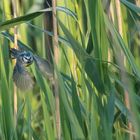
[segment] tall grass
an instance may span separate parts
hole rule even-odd
[[[8,1],[0,0],[1,3],[0,8],[0,57],[0,139],[5,140],[53,140],[57,139],[68,140],[121,140],[140,139],[140,114],[139,110],[140,106],[140,72],[139,61],[140,57],[139,50],[139,15],[140,9],[134,0],[129,1],[123,0],[118,1],[116,0],[109,1],[95,0],[65,0],[57,1],[57,5],[56,9],[57,15],[52,19],[53,14],[50,1],[20,1],[16,0],[18,7],[17,19],[13,17],[13,10],[12,1]],[[14,26],[18,26],[18,47],[31,50],[35,54],[48,59],[54,66],[54,73],[56,74],[57,84],[53,87],[51,81],[45,79],[41,73],[34,64],[28,69],[36,79],[36,84],[33,90],[26,93],[17,90],[17,111],[16,118],[14,118],[14,84],[12,79],[13,67],[12,61],[9,54],[9,48],[13,47],[14,39]],[[52,42],[53,37],[57,35],[53,28],[52,24],[54,18],[57,18],[58,40],[58,48]],[[59,106],[57,109],[55,92],[59,93]],[[60,132],[57,118],[60,114]],[[56,58],[59,51],[59,62]],[[120,12],[119,16],[118,18],[118,12]],[[47,23],[43,21],[48,21]]]

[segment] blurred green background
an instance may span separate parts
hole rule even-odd
[[[53,23],[52,4],[53,0],[0,0],[0,139],[3,140],[89,140],[140,140],[140,63],[140,13],[139,0],[56,0],[58,40],[58,49],[53,43]],[[14,63],[10,57],[9,48],[14,47],[14,38],[15,36],[14,25],[17,29],[18,47],[32,50],[33,53],[47,60],[54,65],[54,72],[56,73],[57,85],[52,86],[50,81],[43,77],[33,64],[29,69],[36,80],[36,84],[33,90],[28,92],[21,92],[18,88],[16,91],[12,78]],[[59,93],[60,106],[57,108],[56,103],[55,92]],[[54,52],[60,56],[56,62],[56,56]],[[57,127],[59,119],[60,114],[60,128]]]

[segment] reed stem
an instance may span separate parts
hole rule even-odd
[[[53,39],[54,55],[55,63],[58,64],[59,56],[58,41],[58,36],[57,27],[56,12],[56,0],[52,0],[52,4],[53,20],[53,29],[54,35]],[[61,135],[60,120],[60,107],[59,109],[60,105],[59,96],[59,91],[58,82],[56,74],[55,75],[55,85],[54,89],[55,93],[55,100],[56,116],[56,126],[57,140],[60,140],[61,139]]]

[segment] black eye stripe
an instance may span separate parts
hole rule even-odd
[[[22,57],[22,60],[23,62],[26,61],[28,60],[24,57]]]
[[[25,57],[27,56],[23,57],[27,60],[31,60],[33,58],[31,57]]]
[[[28,57],[29,56],[24,56],[20,59],[22,59],[23,63],[25,63],[29,64],[33,62],[33,57],[32,56]]]
[[[27,58],[29,57],[25,57],[25,59],[30,60],[31,58],[32,57]]]

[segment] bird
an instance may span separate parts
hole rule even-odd
[[[33,56],[31,52],[29,51],[21,51],[14,48],[11,48],[10,50],[12,59],[16,59],[16,63],[14,67],[13,74],[13,80],[16,86],[22,91],[29,90],[33,88],[34,82],[34,81],[31,75],[27,70],[26,67],[32,64],[33,62]]]
[[[50,62],[36,55],[34,55],[34,61],[36,66],[40,71],[45,78],[49,78],[53,77],[53,68],[51,64],[49,63]]]
[[[10,50],[12,58],[13,59],[17,59],[17,62],[22,65],[26,67],[27,66],[28,66],[33,63],[33,58],[34,60],[33,55],[34,54],[30,51],[21,51],[14,48],[11,48]]]
[[[31,75],[27,70],[26,67],[27,67],[33,64],[33,62],[34,62],[37,68],[44,77],[47,78],[52,79],[53,75],[53,70],[52,66],[46,59],[42,58],[37,55],[32,53],[31,51],[25,50],[20,50],[13,48],[10,49],[11,57],[12,59],[16,59],[16,63],[14,67],[13,74],[13,80],[15,84],[17,87],[18,88],[23,91],[28,90],[29,90],[33,89],[34,83],[34,81]]]

